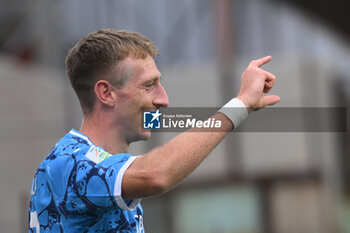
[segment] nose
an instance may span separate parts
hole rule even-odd
[[[164,108],[168,107],[169,103],[169,100],[166,92],[164,88],[160,83],[158,89],[158,90],[154,99],[153,100],[153,104],[157,107],[155,108],[166,107]]]

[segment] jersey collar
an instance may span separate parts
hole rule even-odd
[[[87,136],[78,131],[74,129],[70,129],[72,130],[68,133],[78,137],[83,139],[88,142],[89,145],[93,145],[93,144]]]

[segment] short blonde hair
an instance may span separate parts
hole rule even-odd
[[[77,95],[81,105],[84,114],[90,113],[93,109],[96,98],[94,91],[94,87],[97,81],[100,79],[101,75],[106,73],[124,59],[129,56],[139,59],[145,59],[149,55],[153,58],[160,53],[154,43],[145,36],[138,33],[112,29],[104,29],[89,34],[82,38],[69,52],[65,60],[66,68],[66,72],[70,80],[71,84]],[[118,88],[122,87],[125,82],[125,78],[121,77],[114,77],[114,79],[108,80],[111,84]]]

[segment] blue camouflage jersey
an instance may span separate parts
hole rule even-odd
[[[132,232],[143,233],[143,211],[140,204],[140,199],[134,200],[123,200],[121,193],[121,187],[123,175],[127,168],[129,167],[136,157],[126,153],[121,154],[111,155],[102,148],[95,145],[85,136],[76,130],[72,129],[69,133],[64,136],[55,146],[38,168],[33,180],[31,191],[30,209],[29,218],[29,233],[60,232],[69,233],[77,232],[81,233],[122,232]]]

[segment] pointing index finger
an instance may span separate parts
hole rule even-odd
[[[254,60],[250,63],[255,66],[259,67],[265,64],[270,61],[272,57],[271,56],[267,56],[256,60]]]

